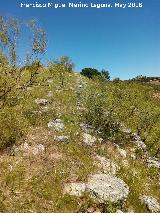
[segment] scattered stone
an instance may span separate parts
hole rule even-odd
[[[78,88],[82,89],[80,88],[83,88],[83,86],[84,85],[80,84],[79,83]]]
[[[81,123],[80,126],[81,128],[84,132],[89,134],[93,132],[93,127],[92,126],[85,123]]]
[[[134,140],[135,141],[133,141],[135,145],[136,145],[138,149],[146,149],[146,144],[141,140],[140,136],[135,133],[132,133],[131,135]]]
[[[44,145],[40,144],[33,145],[29,145],[26,141],[25,143],[20,145],[19,147],[15,147],[14,149],[14,153],[22,152],[23,153],[26,155],[31,155],[29,154],[33,155],[32,154],[34,155],[41,154],[45,151],[45,149]]]
[[[54,139],[59,142],[68,143],[69,143],[69,138],[66,136],[55,136]]]
[[[35,101],[35,103],[41,106],[44,106],[48,104],[48,100],[44,99],[40,99],[38,97]]]
[[[102,139],[104,138],[98,138],[99,143],[102,144],[104,140]]]
[[[53,82],[53,79],[49,79],[46,81],[50,84],[54,83]]]
[[[119,153],[121,156],[121,157],[126,158],[127,154],[127,152],[123,149],[119,148],[117,149]]]
[[[83,139],[84,143],[91,146],[95,144],[96,142],[96,137],[89,135],[91,134],[83,133]]]
[[[153,157],[149,157],[147,160],[148,166],[150,167],[159,168],[160,170],[160,160],[157,158]]]
[[[103,213],[98,209],[97,209],[92,213]]]
[[[102,174],[94,174],[96,175],[91,175],[86,184],[84,183],[74,183],[66,184],[64,187],[64,193],[67,193],[71,195],[78,196],[82,196],[85,191],[91,193],[92,198],[101,203],[103,203],[106,201],[108,201],[116,203],[119,201],[124,201],[127,197],[129,192],[129,188],[125,182],[119,178],[116,177],[112,175]]]
[[[42,112],[48,112],[50,109],[50,107],[48,106],[42,106],[41,109]]]
[[[25,88],[28,90],[26,91],[30,91],[34,88],[30,87]]]
[[[90,177],[90,178],[87,185],[86,184],[87,191],[91,192],[92,195],[94,199],[95,199],[102,203],[106,201],[114,202],[115,203],[119,201],[124,201],[127,197],[129,192],[129,188],[125,183],[123,180],[112,175],[102,174],[96,174],[91,176]]]
[[[132,153],[130,156],[132,160],[136,160],[136,154]]]
[[[94,208],[92,207],[91,207],[87,209],[87,212],[89,213],[93,213],[94,212]]]
[[[50,121],[48,124],[48,128],[53,128],[57,131],[63,131],[64,129],[64,125],[61,119],[57,119],[53,121]]]
[[[140,141],[135,141],[135,145],[136,144],[138,149],[146,149],[146,144],[144,142]]]
[[[127,134],[131,134],[132,131],[130,130],[132,129],[126,128],[122,123],[121,126],[121,131]]]
[[[85,191],[86,189],[86,184],[84,183],[69,183],[71,184],[66,184],[64,187],[64,193],[68,193],[70,195],[81,197]]]
[[[117,210],[116,213],[123,213],[123,211],[119,210]]]
[[[98,166],[103,172],[103,173],[107,174],[111,174],[115,175],[118,169],[119,169],[118,165],[109,159],[107,159],[104,157],[98,156],[97,154],[96,159],[99,161]]]
[[[147,206],[150,211],[154,213],[155,212],[160,212],[160,206],[157,200],[151,196],[147,196],[145,195],[141,197],[141,201]]]
[[[47,97],[53,97],[53,92],[51,91],[49,91],[47,95]]]

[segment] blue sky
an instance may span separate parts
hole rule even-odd
[[[68,2],[78,3],[81,1],[73,0],[40,0],[35,1],[31,0],[0,0],[0,15],[11,16],[15,16],[23,20],[27,20],[32,18],[36,18],[46,31],[48,36],[48,49],[44,57],[46,58],[43,60],[57,58],[63,55],[67,55],[72,59],[76,66],[76,71],[80,71],[83,67],[92,67],[100,70],[104,68],[110,72],[112,78],[119,77],[122,79],[126,79],[134,77],[140,74],[150,76],[160,76],[160,0],[132,0],[134,3],[143,2],[143,8],[113,8],[103,8],[99,9],[93,8],[61,8],[57,9],[49,8],[21,8],[19,3],[44,3],[48,2],[57,3],[64,3],[68,4]],[[132,2],[130,1],[118,0],[82,0],[81,2],[90,4],[91,2],[96,3],[110,3],[114,5],[115,2],[124,3]],[[20,52],[23,56],[25,54],[24,50],[25,42],[23,42]]]

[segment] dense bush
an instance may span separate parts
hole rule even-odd
[[[98,71],[97,69],[93,68],[84,68],[80,73],[80,74],[89,78],[92,79],[98,78],[102,80],[110,80],[109,72],[103,69],[101,70],[103,71]]]
[[[28,124],[27,119],[25,119],[22,113],[22,109],[19,108],[21,107],[15,107],[9,108],[11,107],[5,107],[0,113],[0,149],[7,147],[14,144],[15,143],[17,139],[21,138],[22,136],[26,134],[28,128]]]
[[[113,112],[108,106],[108,101],[106,93],[103,87],[104,85],[102,87],[96,88],[93,86],[94,87],[89,87],[87,88],[88,90],[86,94],[86,96],[84,100],[84,103],[86,110],[84,110],[83,117],[84,121],[88,124],[92,126],[99,135],[104,138],[110,138],[115,140],[117,136],[118,136],[120,131],[119,124],[116,119]],[[95,85],[97,85],[98,81]]]
[[[88,86],[86,94],[84,100],[84,104],[86,109],[83,114],[86,122],[91,125],[97,130],[99,131],[102,137],[106,138],[110,137],[120,143],[125,143],[126,139],[124,133],[122,133],[120,126],[122,124],[127,128],[131,129],[133,132],[137,133],[146,144],[150,152],[155,156],[159,156],[160,132],[160,109],[159,104],[155,103],[152,96],[153,94],[153,89],[147,85],[143,85],[135,83],[127,82],[120,81],[115,83],[113,82],[104,83],[98,81],[96,82],[92,82],[92,86]]]

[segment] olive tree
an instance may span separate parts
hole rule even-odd
[[[7,103],[8,97],[12,97],[12,99],[17,99],[17,93],[21,89],[25,88],[33,83],[33,78],[36,74],[39,68],[40,64],[40,56],[44,54],[46,50],[47,46],[47,42],[46,35],[45,31],[39,26],[35,20],[30,21],[26,24],[21,22],[15,18],[10,18],[8,19],[1,16],[0,17],[0,59],[0,70],[1,84],[0,93],[1,105],[5,105]],[[18,46],[21,34],[22,27],[25,27],[28,31],[32,33],[31,40],[29,44],[30,51],[21,62],[20,64],[24,64],[24,67],[28,67],[25,65],[35,65],[31,69],[27,70],[26,68],[22,68],[18,67],[19,58],[18,51],[19,46]],[[30,75],[29,79],[23,79],[23,83],[21,80],[24,73],[29,71]]]
[[[54,75],[54,73],[56,73],[60,76],[59,77],[61,83],[61,86],[65,85],[64,84],[65,77],[66,73],[71,73],[73,71],[74,65],[74,64],[71,59],[67,56],[61,56],[60,58],[56,60],[52,63],[49,64],[49,69],[52,75]]]

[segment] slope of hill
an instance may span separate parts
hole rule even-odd
[[[86,78],[77,73],[65,73],[62,86],[60,76],[58,72],[50,72],[46,67],[37,75],[35,84],[31,85],[20,92],[12,93],[7,97],[12,105],[3,105],[0,116],[1,144],[0,167],[1,165],[0,180],[0,212],[29,212],[80,213],[84,212],[105,213],[124,212],[131,213],[160,212],[160,172],[159,174],[160,164],[159,160],[160,154],[160,109],[159,100],[154,95],[154,89],[148,85],[143,85],[132,82],[115,82],[103,81],[98,79],[92,80]],[[18,104],[14,104],[14,98],[18,99]]]

